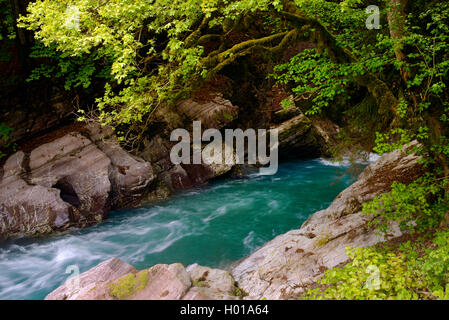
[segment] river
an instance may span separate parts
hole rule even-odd
[[[212,267],[223,267],[230,262],[243,258],[278,235],[299,227],[311,214],[328,206],[338,194],[354,180],[354,176],[348,173],[349,163],[333,163],[322,159],[282,163],[276,176],[262,176],[252,173],[245,179],[217,180],[205,186],[177,194],[168,200],[134,209],[112,212],[107,221],[84,230],[72,230],[64,234],[42,238],[9,240],[0,246],[0,299],[42,299],[70,276],[69,271],[78,270],[83,272],[111,257],[118,257],[140,269],[147,268],[155,264],[180,262],[186,265],[196,263]]]

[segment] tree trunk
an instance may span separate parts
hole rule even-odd
[[[394,50],[397,60],[405,63],[407,58],[403,51],[403,44],[402,39],[404,38],[405,34],[406,17],[405,10],[407,4],[407,0],[387,0],[388,8],[388,13],[387,15],[390,33],[391,38],[397,42],[394,45]],[[402,67],[401,70],[401,76],[405,83],[407,83],[410,75],[406,68]]]

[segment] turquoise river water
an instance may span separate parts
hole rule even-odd
[[[337,195],[352,182],[353,177],[347,173],[348,163],[333,163],[321,159],[282,163],[276,176],[249,175],[247,179],[229,180],[217,180],[203,187],[178,194],[167,201],[138,208],[113,212],[106,222],[81,230],[74,230],[62,235],[36,239],[16,239],[0,245],[0,299],[42,299],[70,276],[66,271],[69,266],[76,266],[82,272],[112,257],[118,257],[140,269],[147,268],[155,264],[180,262],[186,265],[196,263],[212,267],[223,267],[228,263],[245,257],[275,236],[297,228],[314,212],[326,208]]]

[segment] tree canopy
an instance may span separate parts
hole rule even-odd
[[[366,11],[367,2],[360,0],[331,1],[319,0],[275,1],[205,1],[197,0],[179,1],[83,0],[43,0],[30,3],[27,15],[20,18],[20,26],[32,30],[38,42],[35,52],[36,57],[52,55],[59,61],[58,75],[66,77],[66,86],[89,86],[92,79],[100,74],[108,79],[103,98],[98,101],[100,119],[106,123],[145,124],[152,111],[161,104],[172,103],[240,58],[263,50],[268,59],[280,54],[296,41],[303,40],[315,43],[316,48],[299,53],[287,63],[276,67],[274,76],[280,83],[291,84],[297,99],[312,99],[311,113],[317,113],[348,93],[346,89],[353,84],[366,88],[375,101],[376,112],[381,116],[383,126],[375,129],[382,130],[391,129],[392,136],[402,136],[402,142],[427,136],[446,157],[449,152],[444,146],[445,135],[443,129],[447,110],[448,40],[448,4],[444,1],[415,1],[397,0],[377,1],[382,17],[380,29],[368,29],[365,22],[371,13]],[[33,77],[37,78],[55,71],[44,66],[33,73]],[[232,32],[248,33],[248,38],[242,41],[231,38]],[[264,26],[255,33],[250,27],[260,19]],[[213,50],[204,50],[212,42]],[[383,142],[384,136],[378,135],[378,140]],[[364,114],[358,110],[357,118]]]

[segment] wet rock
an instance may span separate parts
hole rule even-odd
[[[91,125],[86,128],[63,130],[61,135],[55,134],[53,139],[42,139],[45,143],[38,144],[29,152],[20,151],[10,156],[3,167],[0,183],[0,238],[6,238],[11,236],[40,234],[62,229],[72,226],[84,227],[100,221],[105,218],[111,209],[137,203],[144,195],[154,178],[150,164],[137,157],[133,157],[121,148],[108,128],[103,130],[98,126]]]
[[[375,163],[366,168],[357,181],[338,196],[328,209],[316,213],[307,220],[299,230],[292,231],[277,237],[249,256],[238,263],[231,272],[237,281],[240,288],[256,299],[292,299],[299,298],[301,293],[309,286],[315,283],[318,277],[322,276],[325,271],[348,261],[345,248],[349,246],[354,248],[370,246],[386,240],[386,237],[377,235],[376,231],[369,228],[367,223],[374,218],[361,213],[362,203],[372,200],[376,196],[390,191],[392,182],[397,181],[404,183],[411,183],[424,172],[418,161],[418,156],[398,150],[383,157]],[[391,224],[392,231],[390,238],[399,237],[401,233],[397,225]]]

